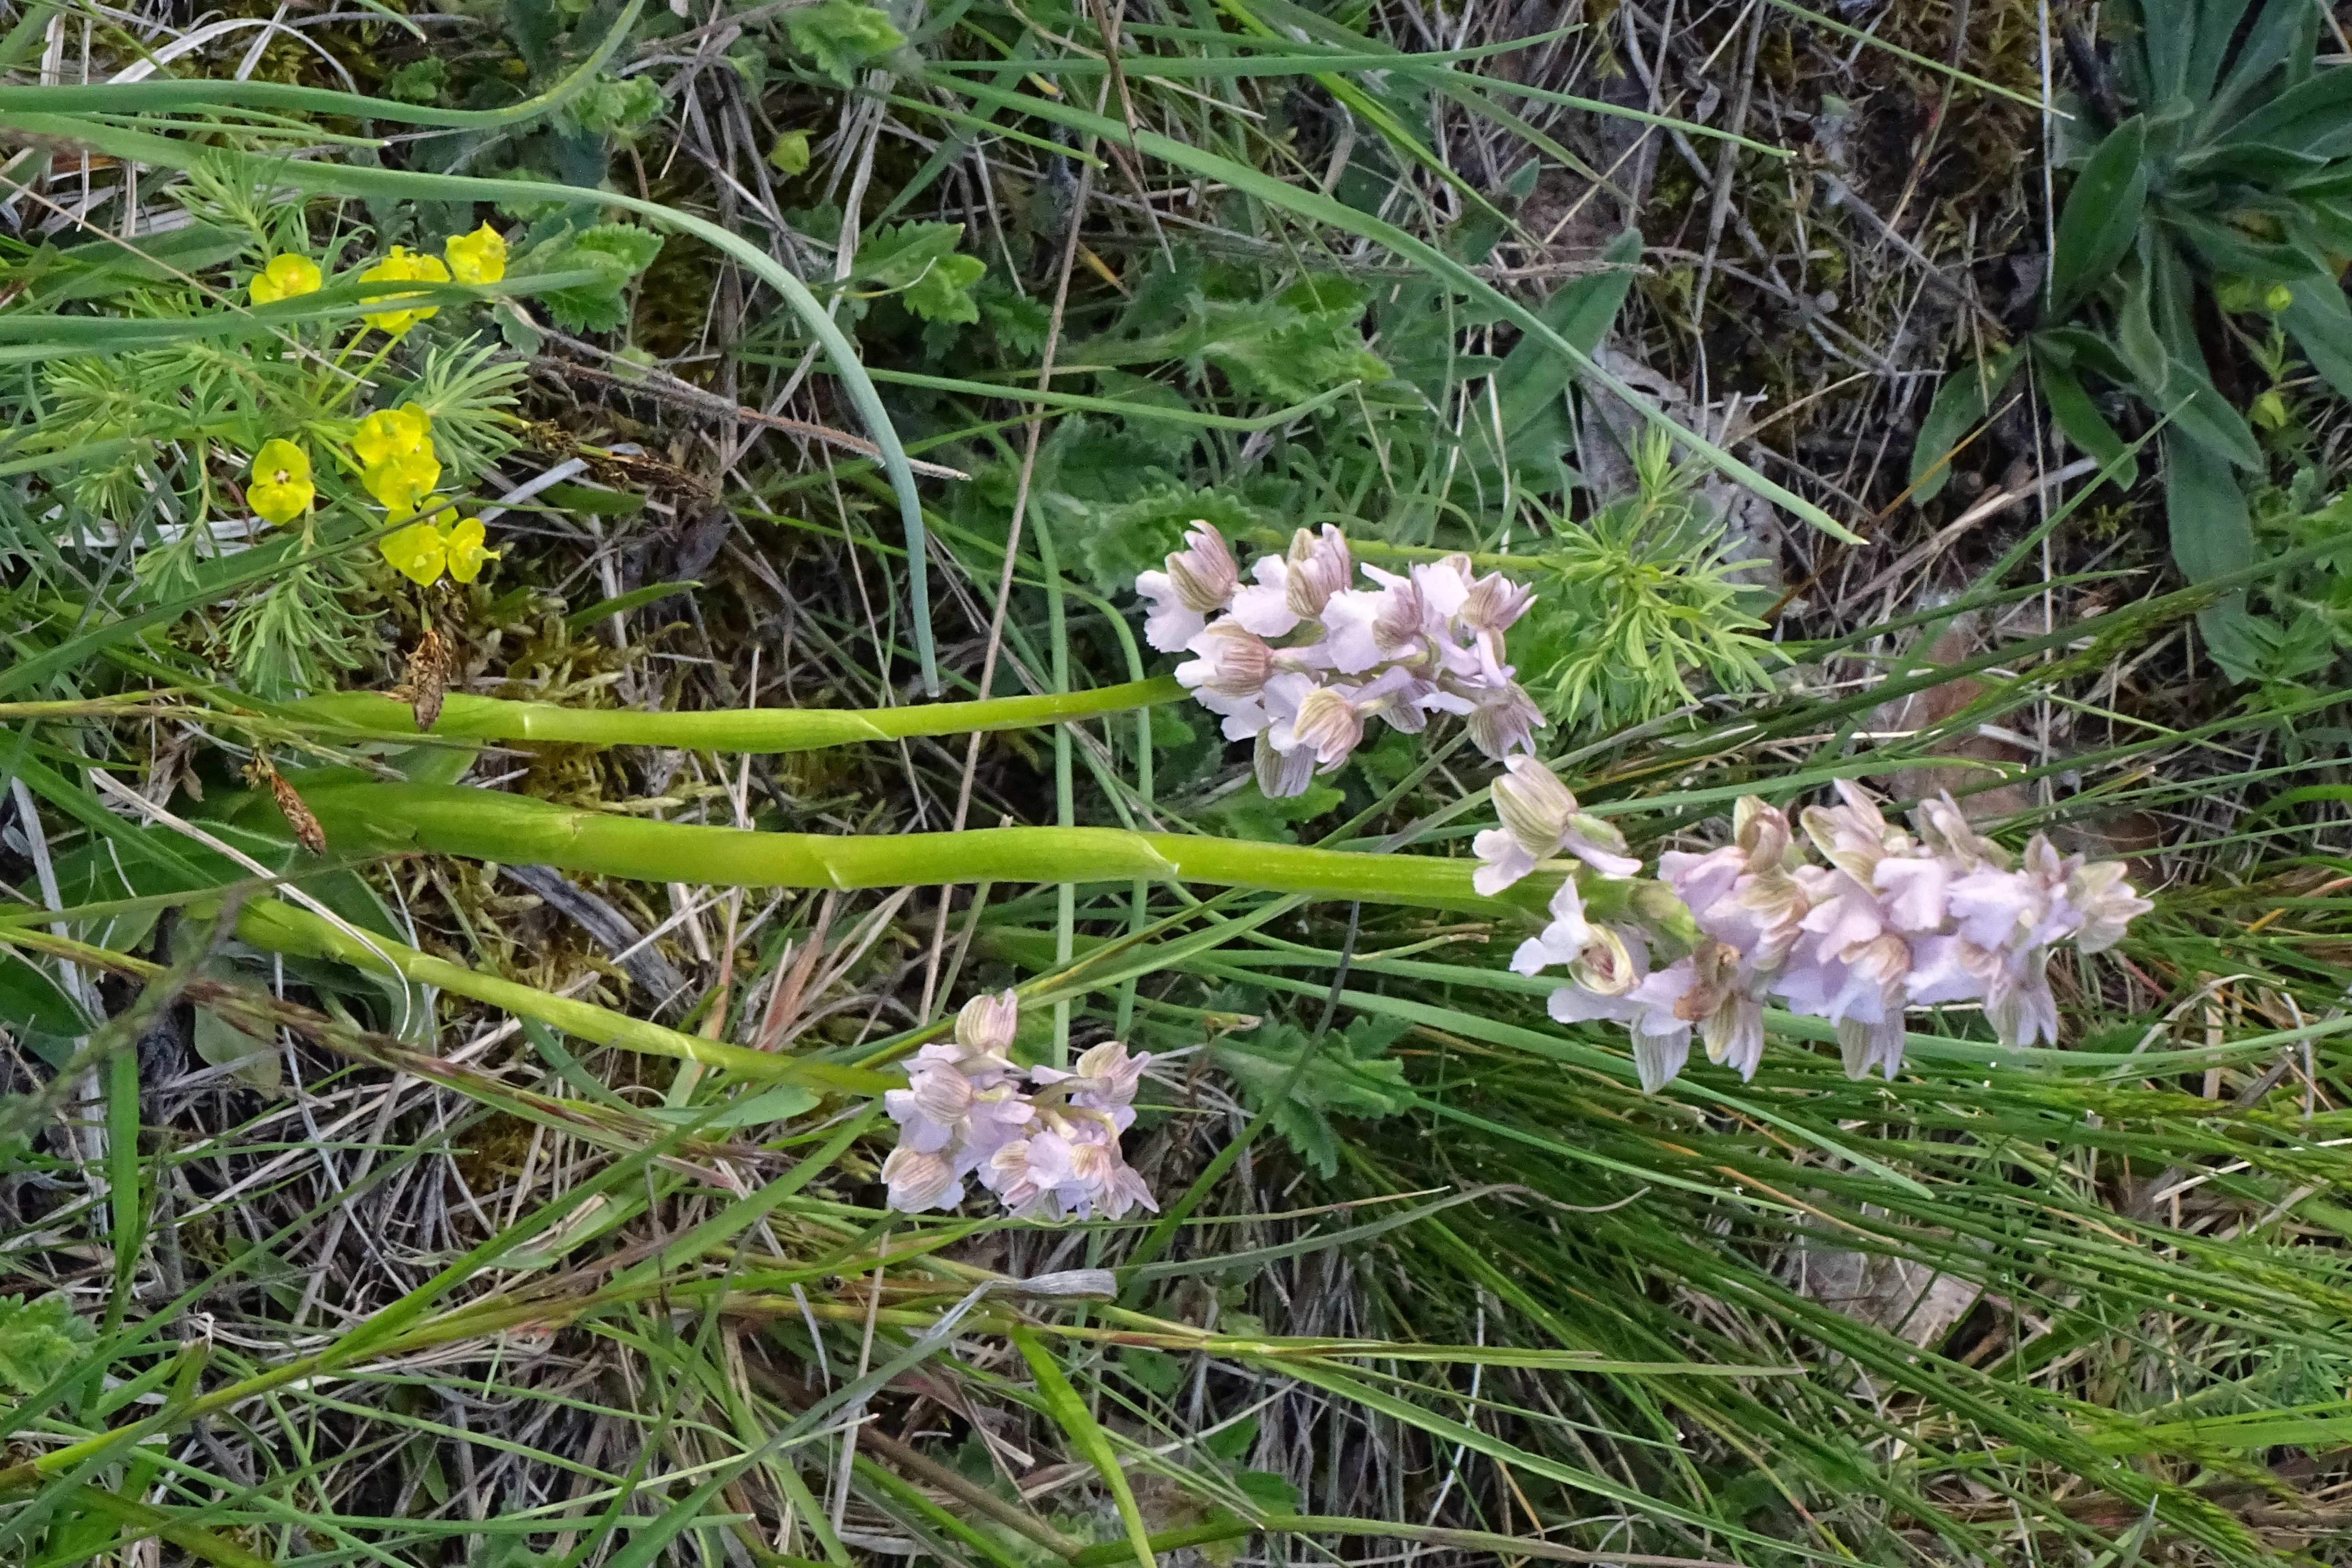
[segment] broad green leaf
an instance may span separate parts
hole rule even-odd
[[[2352,151],[2352,69],[2338,66],[2326,69],[2243,117],[2230,131],[2229,142],[2269,144],[2292,151],[2335,157]]]
[[[2157,100],[2168,103],[2182,97],[2186,90],[2190,57],[2198,46],[2198,0],[2140,0],[2138,46],[2147,62],[2150,91]]]
[[[2146,161],[2146,119],[2135,114],[2103,141],[2077,178],[2063,210],[2053,249],[2047,319],[2054,321],[2071,315],[2088,296],[2105,282],[2133,246],[2147,202],[2149,173]]]
[[[2214,93],[2200,122],[2196,140],[2210,141],[2239,117],[2239,106],[2253,89],[2281,66],[2310,55],[2317,8],[2294,0],[2269,0],[2246,33],[2230,64],[2229,73]]]
[[[700,1131],[728,1131],[782,1121],[803,1113],[818,1104],[818,1097],[808,1089],[791,1084],[778,1084],[724,1103],[715,1110],[708,1106],[652,1107],[646,1110],[646,1114]]]
[[[25,260],[0,270],[0,278],[25,284],[14,305],[29,311],[46,311],[58,304],[108,296],[135,285],[158,282],[202,272],[238,257],[247,245],[244,237],[198,222],[179,229],[142,236],[135,239],[104,238],[58,250],[42,249]]]
[[[1976,362],[1947,374],[1915,438],[1910,469],[1911,499],[1915,504],[1925,504],[1937,495],[1951,478],[1955,452],[1985,418],[1993,399],[2000,395],[2023,362],[2023,351],[2012,347],[1995,355],[1990,362]]]
[[[2163,398],[2152,400],[2171,417],[2173,428],[2207,451],[2243,469],[2258,472],[2267,465],[2247,420],[2211,383],[2200,365],[2174,359],[2169,363]]]
[[[1629,229],[1611,239],[1601,255],[1605,269],[1578,279],[1559,289],[1542,308],[1544,320],[1563,339],[1586,354],[1595,353],[1623,304],[1642,253],[1643,238],[1638,230]],[[1573,367],[1536,338],[1527,336],[1507,354],[1494,379],[1506,448],[1542,413],[1557,406]]]
[[[2152,310],[2153,290],[2147,269],[2136,268],[2126,273],[2116,306],[2115,333],[2110,345],[2126,369],[2137,393],[2147,402],[2163,404],[2169,376],[2169,357],[2163,339],[2158,332]]]
[[[2184,96],[2192,100],[2202,100],[2210,93],[2228,52],[2227,46],[2247,7],[2249,0],[2200,0],[2196,7],[2196,46],[2188,55],[2184,83]],[[2283,4],[2273,8],[2284,11],[2291,8]]]
[[[2352,400],[2352,307],[2340,285],[2331,279],[2304,279],[2291,284],[2294,298],[2280,319],[2305,356],[2338,395]]]
[[[2179,432],[2168,431],[2163,437],[2166,490],[2171,554],[2183,574],[2191,584],[2210,581],[2251,565],[2256,553],[2247,501],[2227,460]],[[2250,629],[2243,590],[2230,595],[2200,614],[2199,624],[2212,657],[2235,678],[2246,679],[2255,668],[2261,649]]]
[[[56,1040],[68,1040],[87,1034],[92,1026],[77,1003],[54,979],[19,954],[0,948],[0,1026],[31,1031]]]
[[[226,1068],[242,1085],[274,1096],[282,1087],[282,1061],[274,1039],[250,1031],[206,1007],[197,1007],[192,1020],[192,1044],[198,1057],[210,1066]],[[226,965],[221,965],[219,978],[231,973]]]

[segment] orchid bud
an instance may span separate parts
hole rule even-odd
[[[889,1206],[902,1212],[915,1212],[952,1205],[961,1195],[961,1184],[950,1162],[940,1154],[918,1151],[902,1144],[885,1160],[880,1175],[888,1188]]]
[[[1314,753],[1303,748],[1288,752],[1276,749],[1266,732],[1258,733],[1253,760],[1255,775],[1262,794],[1270,799],[1287,798],[1303,795],[1311,782],[1315,767]]]
[[[1575,796],[1541,761],[1530,755],[1515,755],[1507,761],[1505,774],[1495,781],[1491,790],[1498,819],[1530,857],[1539,860],[1555,854],[1579,808]]]
[[[1748,870],[1759,872],[1782,867],[1791,844],[1790,827],[1785,814],[1755,796],[1745,796],[1736,802],[1734,809],[1734,838],[1747,858]]]
[[[1531,587],[1520,585],[1497,572],[1475,581],[1458,614],[1465,624],[1475,632],[1498,636],[1509,628],[1531,604],[1535,594]]]
[[[1499,688],[1487,690],[1465,720],[1474,744],[1486,756],[1500,761],[1514,752],[1531,750],[1533,730],[1545,726],[1546,720],[1522,688],[1507,679]]]
[[[1336,525],[1325,524],[1319,537],[1302,528],[1297,531],[1286,553],[1288,571],[1285,584],[1286,600],[1290,612],[1303,619],[1318,619],[1332,595],[1348,587],[1355,569],[1347,541]]]
[[[979,1054],[1003,1055],[1013,1044],[1017,1026],[1019,1005],[1017,994],[1010,989],[996,994],[975,996],[960,1010],[955,1027],[955,1038],[965,1049]]]
[[[1181,602],[1189,609],[1204,615],[1225,608],[1238,586],[1238,568],[1222,535],[1203,520],[1194,520],[1186,535],[1187,549],[1166,556],[1164,567]]]

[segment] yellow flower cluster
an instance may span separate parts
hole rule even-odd
[[[395,522],[413,517],[439,485],[442,473],[426,410],[415,402],[367,415],[351,434],[349,447],[360,468],[361,484]],[[455,508],[446,508],[428,520],[415,521],[388,535],[379,546],[387,562],[416,583],[428,585],[444,575],[469,584],[498,553],[485,547],[485,530],[478,517],[458,518]],[[470,233],[447,237],[441,258],[394,246],[386,257],[358,275],[362,282],[457,282],[474,287],[497,282],[505,277],[509,248],[503,237],[486,223]],[[318,499],[310,460],[300,445],[275,437],[264,443],[252,461],[246,494],[257,516],[281,526],[308,512]],[[267,305],[316,292],[324,281],[319,263],[299,254],[282,253],[270,258],[247,283],[253,304]],[[365,324],[395,336],[437,312],[437,306],[413,305],[365,314]],[[413,300],[415,296],[387,291],[362,296],[367,301]]]
[[[426,254],[410,252],[406,247],[395,245],[383,260],[360,273],[361,281],[401,281],[447,282],[451,275],[441,258]],[[362,320],[367,325],[397,337],[415,323],[437,314],[437,307],[420,307],[363,315]],[[362,297],[373,300],[385,296],[372,294]],[[393,298],[415,298],[411,295]]]
[[[476,286],[497,282],[505,276],[507,257],[506,240],[487,223],[468,234],[447,237],[442,258],[394,246],[384,258],[358,274],[362,282],[457,282]],[[299,254],[282,253],[271,258],[247,283],[253,303],[264,305],[313,292],[322,286],[322,272],[316,262]],[[362,317],[367,325],[397,337],[416,322],[437,314],[437,307],[419,306],[373,312]],[[372,293],[362,297],[371,301],[415,297],[410,295]]]
[[[478,517],[458,518],[455,508],[445,509],[430,520],[419,521],[387,536],[379,546],[384,558],[419,585],[431,585],[445,571],[459,583],[473,583],[487,562],[498,558],[498,552],[484,548],[485,527]]]
[[[414,512],[438,482],[442,469],[435,452],[428,413],[413,401],[398,408],[371,413],[362,421],[352,438],[352,450],[362,465],[362,485],[396,519]]]

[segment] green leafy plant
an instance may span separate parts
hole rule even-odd
[[[964,225],[932,222],[906,224],[879,230],[862,244],[856,259],[852,281],[895,293],[908,311],[926,322],[943,325],[978,321],[981,310],[971,291],[986,271],[986,264],[978,258],[957,252]],[[804,138],[801,156],[806,157]]]
[[[2101,410],[2095,386],[2125,392],[2158,424],[2173,560],[2193,584],[2247,566],[2257,548],[2247,497],[2268,466],[2257,432],[2216,380],[2216,353],[2256,359],[2273,324],[2336,394],[2352,399],[2352,307],[2339,280],[2352,247],[2352,66],[2316,62],[2320,11],[2301,0],[2211,7],[2188,0],[2136,0],[2114,9],[2119,82],[2083,47],[2074,57],[2089,81],[2072,107],[2089,133],[2076,145],[2075,180],[2060,217],[2037,324],[2019,343],[1954,374],[1940,391],[1914,446],[1913,498],[1930,500],[1949,477],[1951,453],[2029,365],[2051,414],[2074,445],[2130,480],[2137,468],[2129,444]],[[2213,655],[2238,679],[2255,679],[2279,628],[2256,629],[2241,594],[2228,595],[2200,619]],[[2208,308],[2229,319],[2220,338],[2200,327]],[[2252,400],[2274,423],[2284,412]]]
[[[0,1296],[0,1384],[19,1395],[30,1395],[69,1368],[96,1338],[94,1328],[74,1312],[70,1300],[62,1294],[49,1294],[28,1300],[22,1295]]]
[[[905,45],[904,36],[882,11],[854,0],[822,0],[821,4],[793,9],[787,14],[786,26],[795,47],[809,57],[823,74],[844,88],[853,84],[856,72]]]
[[[1333,1118],[1372,1121],[1404,1111],[1412,1101],[1402,1064],[1386,1054],[1405,1032],[1400,1021],[1363,1016],[1315,1042],[1290,1023],[1268,1023],[1245,1035],[1223,1038],[1217,1046],[1217,1061],[1235,1079],[1251,1109],[1268,1116],[1270,1124],[1308,1165],[1328,1179],[1339,1169],[1345,1135]]]
[[[542,290],[540,299],[557,325],[572,331],[609,331],[623,325],[628,317],[625,292],[631,280],[651,265],[662,248],[662,237],[633,225],[608,222],[577,229],[562,229],[518,261],[518,276],[587,269],[593,276],[590,280]]]
[[[1671,444],[1662,433],[1645,432],[1635,443],[1636,492],[1610,502],[1581,522],[1557,521],[1539,563],[1538,598],[1514,651],[1528,674],[1528,687],[1556,723],[1580,732],[1598,732],[1642,722],[1697,700],[1692,679],[1732,694],[1762,690],[1771,684],[1765,662],[1778,658],[1752,612],[1766,596],[1741,575],[1757,563],[1735,558],[1732,541],[1696,489],[1696,470],[1671,460]]]

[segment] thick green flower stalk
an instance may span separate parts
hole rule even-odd
[[[673,712],[572,709],[551,703],[507,700],[458,693],[448,694],[428,732],[436,738],[610,746],[640,745],[758,753],[794,752],[869,741],[1024,728],[1102,716],[1182,698],[1187,693],[1172,676],[1074,692],[867,710],[760,709]],[[287,705],[287,712],[369,734],[412,736],[419,732],[410,705],[397,699],[372,693],[342,693],[316,697]]]
[[[300,795],[324,833],[328,853],[353,858],[420,851],[661,882],[684,881],[722,886],[851,889],[982,882],[1051,883],[1178,881],[1496,913],[1511,905],[1537,910],[1555,882],[1537,877],[1497,900],[1481,896],[1473,886],[1475,862],[1433,856],[1359,852],[1098,827],[1009,827],[905,835],[828,836],[667,823],[568,808],[530,798],[456,786],[362,783],[305,787]],[[258,794],[245,808],[264,823],[277,808]]]

